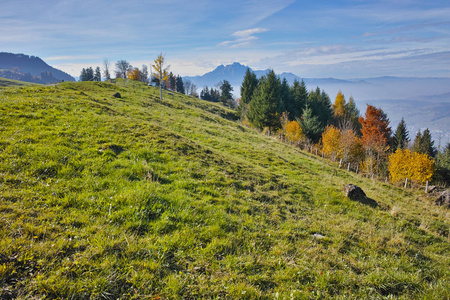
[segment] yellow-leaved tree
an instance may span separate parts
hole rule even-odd
[[[285,130],[287,139],[294,143],[296,143],[300,142],[303,138],[304,137],[300,124],[296,121],[290,121],[292,122],[288,122],[285,126]]]
[[[407,149],[403,150],[398,148],[395,153],[391,154],[389,157],[389,169],[390,177],[393,182],[399,182],[403,181],[407,178],[414,182],[423,184],[430,180],[432,176],[435,169],[434,160],[427,155],[411,151]]]
[[[142,76],[142,74],[139,68],[134,68],[128,71],[127,72],[127,77],[128,79],[140,81]]]
[[[336,97],[335,102],[333,106],[334,113],[335,117],[339,118],[344,116],[345,108],[345,98],[342,92],[340,91],[339,91]]]
[[[328,156],[333,160],[334,160],[340,155],[341,131],[335,127],[331,125],[332,126],[327,126],[325,130],[322,134],[322,143],[323,145],[322,150],[324,154],[324,155]]]
[[[170,66],[165,67],[164,64],[164,60],[165,60],[162,54],[162,52],[154,61],[154,65],[152,65],[152,67],[154,71],[154,75],[159,82],[160,88],[160,98],[162,101],[162,82],[163,82],[167,80],[169,76],[169,72],[168,71]]]

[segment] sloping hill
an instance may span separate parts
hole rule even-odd
[[[47,87],[10,88],[0,91],[0,185],[0,298],[129,299],[179,299],[190,298],[241,299],[378,298],[445,299],[450,289],[450,273],[449,214],[418,192],[382,184],[336,168],[301,151],[236,123],[234,112],[217,104],[174,94],[161,101],[155,88],[135,83],[135,87],[103,83],[79,82]],[[380,205],[375,208],[347,200],[342,193],[343,184],[352,182],[360,186]],[[122,98],[112,97],[118,91]]]
[[[1,78],[0,76],[0,87],[5,87],[20,86],[37,85],[36,83],[33,83],[21,81],[4,78]]]

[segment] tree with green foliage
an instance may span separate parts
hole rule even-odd
[[[437,169],[435,175],[436,182],[437,181],[443,183],[447,186],[449,186],[450,184],[450,142],[444,149],[442,153],[439,152],[436,156],[436,163]]]
[[[310,104],[306,104],[305,108],[303,111],[301,119],[299,121],[300,125],[302,129],[303,133],[308,140],[310,142],[317,143],[320,139],[321,135],[323,131],[323,128],[320,121],[318,116],[314,114],[313,110],[312,109],[309,105]]]
[[[294,99],[290,86],[285,77],[281,82],[280,89],[280,101],[281,99],[280,108],[281,113],[282,112],[286,111],[290,113],[288,114],[291,115],[295,105],[294,100]]]
[[[400,149],[402,150],[407,148],[409,141],[409,134],[403,117],[398,125],[393,137],[393,151]]]
[[[253,94],[248,115],[250,122],[258,128],[262,129],[267,126],[271,130],[277,129],[281,127],[280,115],[280,106],[281,102],[280,91],[280,79],[276,76],[274,71],[272,69],[268,74],[260,79],[257,87]]]
[[[350,96],[349,101],[345,104],[344,109],[344,115],[347,125],[347,129],[351,129],[350,128],[354,131],[357,136],[360,136],[361,134],[362,125],[359,121],[360,113],[352,96]]]
[[[93,81],[99,81],[97,82],[101,81],[101,72],[100,67],[97,66],[95,70],[94,77],[93,76]]]
[[[254,72],[247,68],[247,70],[242,83],[241,88],[241,100],[239,104],[238,111],[241,117],[247,113],[248,107],[247,107],[249,104],[252,98],[252,96],[258,84],[258,80]]]
[[[233,87],[231,85],[227,80],[223,80],[221,84],[220,85],[221,94],[220,96],[220,100],[224,105],[228,104],[232,104],[231,103],[233,99],[233,96],[231,92],[233,91]]]
[[[185,91],[185,90],[182,77],[179,74],[176,78],[176,91],[179,93],[183,93],[184,95]]]
[[[291,92],[293,99],[293,103],[292,105],[289,109],[289,118],[293,120],[299,119],[302,115],[302,113],[306,105],[308,97],[308,92],[306,86],[306,85],[302,79],[301,83],[300,84],[298,80],[294,80],[294,82],[291,88]]]
[[[434,142],[432,139],[431,133],[429,129],[425,129],[423,133],[421,135],[420,129],[417,134],[413,144],[412,151],[429,155],[431,157],[435,157],[437,152],[435,147],[434,146]]]
[[[309,94],[307,103],[312,110],[313,114],[318,117],[318,120],[320,123],[321,132],[323,132],[327,125],[331,123],[333,115],[332,105],[329,96],[324,92],[326,91],[321,91],[318,86],[315,91],[311,91]]]
[[[208,88],[207,86],[203,88],[200,93],[200,99],[208,101],[211,101],[212,99],[210,92],[209,87]]]
[[[90,68],[83,68],[81,72],[79,80],[82,81],[93,81],[94,79],[94,72],[92,67],[88,67]]]

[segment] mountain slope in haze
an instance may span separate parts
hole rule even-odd
[[[302,78],[292,73],[284,73],[277,75],[281,78],[286,78],[291,85],[295,80],[303,80],[310,91],[318,87],[327,92],[333,102],[336,95],[340,91],[344,94],[347,101],[351,95],[355,100],[362,115],[365,111],[367,103],[383,109],[391,120],[391,126],[395,129],[403,116],[413,138],[418,130],[428,128],[432,131],[433,137],[437,147],[440,138],[446,142],[450,137],[450,117],[448,111],[448,106],[450,90],[450,78],[432,78],[396,77],[388,76],[372,78],[360,78],[344,80],[333,78]],[[216,69],[201,76],[189,77],[184,78],[192,81],[200,90],[205,86],[214,87],[224,79],[229,81],[234,89],[233,94],[236,98],[240,98],[240,89],[247,67],[236,62],[230,65],[217,67]],[[255,74],[259,77],[265,75],[269,70],[255,70]]]
[[[334,164],[235,122],[235,111],[220,105],[174,93],[159,100],[159,90],[139,82],[124,86],[119,79],[117,85],[103,82],[84,82],[2,89],[0,93],[0,299],[63,299],[275,299],[445,299],[450,289],[450,222],[448,211],[432,204],[432,200],[421,191],[396,187],[340,169]],[[342,188],[349,182],[361,187],[379,206],[370,206],[351,201],[343,195]],[[119,91],[121,98],[112,96]]]
[[[38,57],[21,54],[17,54],[2,52],[0,52],[0,77],[12,79],[29,82],[41,83],[45,84],[63,81],[76,81],[73,77],[66,73],[50,66]]]

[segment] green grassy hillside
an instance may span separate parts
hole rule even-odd
[[[39,84],[15,80],[5,78],[1,78],[0,76],[0,87],[4,87],[19,86],[24,86],[37,85]]]
[[[368,298],[447,299],[450,291],[450,216],[448,210],[435,206],[418,191],[407,191],[341,170],[329,163],[236,123],[234,112],[220,105],[176,94],[160,102],[157,89],[137,83],[130,85],[84,82],[61,84],[49,87],[39,86],[3,89],[0,95],[0,299],[7,299],[186,299],[363,299]],[[345,183],[355,183],[380,205],[376,208],[351,201],[343,196],[342,188]],[[123,98],[112,97],[118,91]]]

